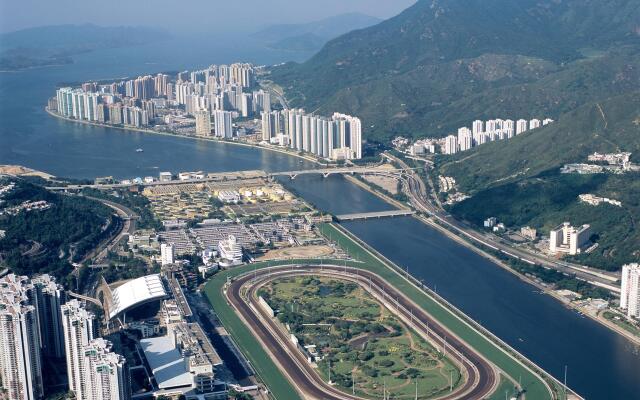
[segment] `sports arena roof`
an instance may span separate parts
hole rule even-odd
[[[187,370],[185,362],[182,356],[176,347],[172,338],[168,336],[163,336],[154,338],[142,339],[140,343],[153,374],[160,389],[165,389],[189,386],[193,384],[193,377]]]
[[[113,290],[111,304],[109,310],[109,318],[111,319],[123,312],[133,307],[149,302],[163,298],[167,296],[165,289],[159,274],[149,275],[129,281]]]

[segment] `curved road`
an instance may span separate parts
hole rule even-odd
[[[451,393],[444,394],[438,399],[478,399],[483,398],[495,390],[498,380],[497,372],[490,363],[445,328],[403,294],[377,275],[368,271],[346,267],[334,266],[307,266],[294,268],[290,266],[272,267],[255,276],[252,272],[233,280],[225,292],[230,303],[242,317],[247,325],[270,352],[292,383],[307,397],[334,400],[351,400],[360,398],[340,391],[324,382],[303,356],[290,341],[288,336],[268,317],[257,310],[262,310],[255,294],[258,287],[270,280],[280,277],[305,274],[328,275],[356,282],[392,311],[394,307],[396,315],[418,332],[421,336],[428,337],[432,343],[443,351],[461,368],[466,379],[462,386]]]

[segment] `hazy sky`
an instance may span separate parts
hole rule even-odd
[[[307,22],[347,12],[359,12],[382,18],[387,18],[395,15],[415,2],[415,0],[44,0],[43,0],[0,0],[0,33],[31,27],[44,25],[92,23],[107,26],[129,25],[160,26],[176,32],[185,31],[195,32],[200,31],[251,30],[275,23],[288,23]]]

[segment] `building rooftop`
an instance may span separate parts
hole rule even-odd
[[[152,301],[161,299],[167,296],[165,289],[159,274],[155,274],[146,276],[129,281],[113,290],[112,295],[112,299],[109,311],[109,319],[113,318],[119,314],[133,307]]]
[[[140,343],[150,367],[160,389],[176,388],[178,387],[191,386],[193,382],[193,378],[187,370],[183,357],[175,346],[173,338],[169,336],[163,336],[154,338],[142,339]]]

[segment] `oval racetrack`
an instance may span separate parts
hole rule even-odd
[[[356,282],[420,335],[427,338],[435,347],[445,352],[448,357],[458,365],[465,379],[463,383],[452,392],[444,393],[437,399],[462,399],[475,400],[484,398],[494,390],[498,382],[498,374],[492,365],[465,343],[456,337],[403,294],[374,273],[365,270],[338,266],[321,266],[305,265],[303,266],[292,266],[272,267],[240,276],[229,285],[226,292],[227,299],[268,352],[279,367],[304,398],[336,400],[351,400],[360,398],[343,392],[323,381],[317,372],[289,339],[289,335],[281,329],[275,321],[270,318],[259,304],[255,293],[259,287],[274,279],[287,276],[312,275],[328,276]]]

